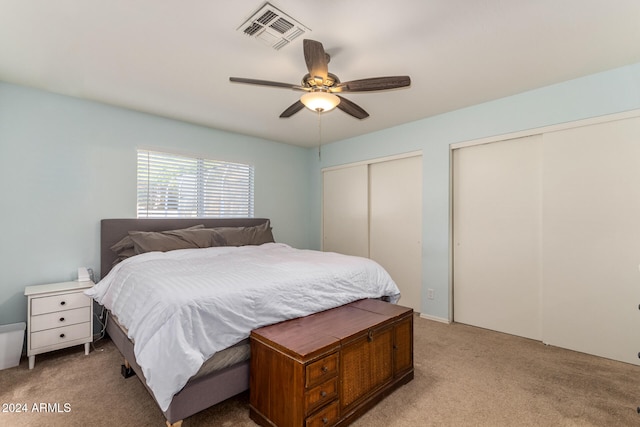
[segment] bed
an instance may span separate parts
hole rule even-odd
[[[164,252],[151,251],[129,258],[118,264],[118,255],[111,248],[132,232],[164,232],[199,227],[217,230],[242,230],[270,228],[269,220],[261,218],[223,219],[106,219],[101,222],[101,279],[90,296],[111,309],[105,329],[125,359],[124,371],[132,370],[153,396],[170,426],[179,426],[185,418],[248,389],[249,379],[248,329],[324,310],[361,298],[384,298],[395,302],[399,297],[399,290],[380,266],[374,268],[372,279],[361,289],[342,276],[345,260],[351,263],[350,257],[313,251],[300,251],[272,241],[244,246],[217,244],[210,248],[175,250]],[[155,314],[160,310],[141,316],[141,298],[158,307],[173,304],[193,289],[203,289],[201,281],[206,281],[206,289],[215,286],[215,298],[207,293],[194,297],[182,306],[164,317]],[[222,300],[212,311],[223,314],[224,321],[211,318],[212,314],[197,313],[196,321],[179,317],[213,303],[213,299]],[[173,393],[165,391],[163,372],[169,372],[166,382],[181,378],[187,382]],[[284,288],[287,277],[308,276],[313,283]],[[166,323],[183,328],[186,323],[195,329],[187,331],[164,330]],[[227,292],[231,295],[238,294],[240,303],[228,298],[226,288],[246,289],[241,292]],[[179,335],[178,341],[158,349],[151,344],[170,340]],[[136,322],[135,316],[145,317],[144,322],[156,322],[155,326]],[[362,280],[362,272],[349,273],[343,276],[353,275],[356,282]],[[166,347],[178,349],[185,354],[167,354]],[[272,273],[270,264],[274,259],[280,260]],[[307,257],[314,266],[307,273]],[[335,264],[324,264],[326,257],[342,257],[325,261]],[[276,288],[264,288],[260,280]],[[193,341],[183,345],[184,335]],[[283,271],[283,278],[270,279]],[[252,304],[246,303],[247,295],[251,295]],[[193,269],[198,269],[198,276],[191,276]],[[145,281],[155,281],[151,289]],[[336,290],[323,287],[335,284]],[[225,270],[232,270],[233,274],[223,274]],[[305,300],[305,307],[296,305]],[[180,281],[179,289],[173,284]],[[235,273],[242,269],[242,276]]]

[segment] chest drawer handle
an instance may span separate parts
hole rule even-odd
[[[372,342],[373,340],[373,331],[371,330],[369,330],[367,338],[368,338],[368,342]]]
[[[322,420],[323,424],[328,424],[329,420],[327,417],[323,417]]]
[[[60,304],[62,306],[63,306],[67,303],[65,301],[61,301]]]
[[[327,392],[323,390],[322,392],[321,390],[320,396],[323,398],[327,396]]]
[[[61,335],[60,333],[60,338],[64,338],[65,336],[65,335],[63,332]]]
[[[59,320],[60,322],[64,322],[65,320],[64,316],[63,318],[62,316]]]
[[[323,366],[322,365],[321,370],[323,373],[327,373],[328,372],[328,368],[327,366]]]

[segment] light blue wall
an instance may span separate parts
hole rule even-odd
[[[26,301],[22,291],[28,285],[75,279],[77,266],[84,265],[96,268],[99,264],[99,219],[135,216],[136,147],[150,147],[211,156],[217,158],[254,164],[256,169],[256,216],[272,217],[276,239],[298,247],[320,249],[321,211],[321,168],[419,150],[423,152],[423,313],[445,319],[449,317],[449,144],[640,108],[640,63],[456,111],[356,138],[325,145],[319,162],[316,151],[220,131],[82,100],[57,95],[0,82],[0,223],[3,229],[0,244],[0,324],[22,321],[26,319]],[[436,299],[429,301],[425,295],[427,288],[434,288]]]
[[[89,266],[99,270],[99,222],[101,218],[136,217],[136,147],[149,147],[203,155],[218,159],[248,163],[255,166],[255,216],[272,218],[275,239],[304,249],[310,245],[309,194],[310,178],[308,149],[220,131],[140,113],[0,82],[0,220],[2,231],[0,239],[0,324],[26,320],[26,299],[23,294],[24,286],[76,279],[78,266]]]
[[[423,159],[423,239],[422,313],[444,319],[450,319],[450,264],[449,259],[450,211],[450,144],[587,118],[600,116],[640,108],[640,63],[629,66],[573,80],[467,108],[363,136],[326,145],[322,149],[322,157],[320,162],[316,153],[310,153],[315,170],[312,176],[312,211],[315,227],[312,247],[320,249],[321,207],[321,168],[372,159],[407,152],[422,150]],[[426,288],[435,289],[435,300],[426,300]]]

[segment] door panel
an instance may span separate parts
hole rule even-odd
[[[637,267],[640,262],[640,118],[635,118],[545,134],[544,141],[545,162],[544,170],[543,251],[543,339],[546,343],[638,365],[638,332],[640,328],[640,274]]]
[[[375,163],[369,166],[370,200],[370,228],[369,233],[370,257],[386,269],[397,284],[401,292],[400,304],[413,308],[417,312],[421,312],[422,264],[422,156],[417,156]]]
[[[540,222],[542,137],[538,135],[524,138],[462,148],[453,151],[453,258],[453,308],[455,321],[534,339],[540,339]]]
[[[357,165],[323,172],[323,250],[364,257],[369,257],[368,218],[368,165]]]

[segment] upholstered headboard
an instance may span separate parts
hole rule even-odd
[[[116,259],[116,254],[109,248],[126,236],[127,236],[129,231],[162,231],[185,228],[197,225],[202,224],[207,228],[222,227],[243,227],[260,225],[266,223],[269,219],[259,218],[181,218],[177,219],[165,218],[159,219],[103,219],[101,222],[101,277],[105,277],[112,267],[113,263]]]

